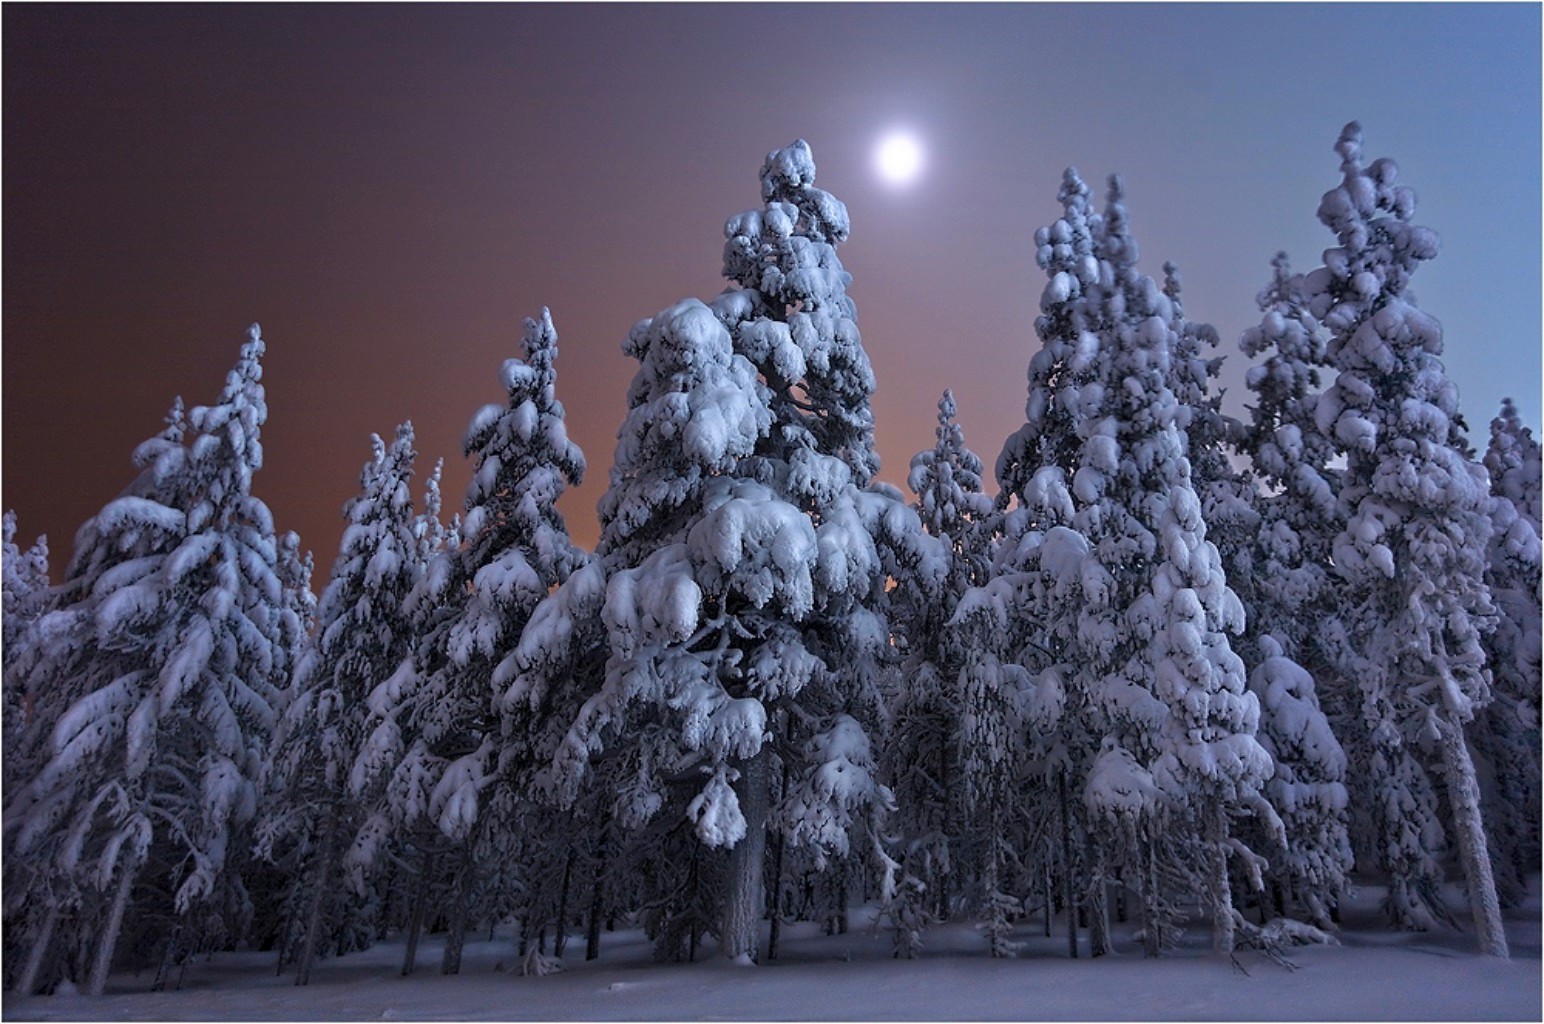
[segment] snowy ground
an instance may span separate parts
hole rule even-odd
[[[1187,931],[1180,952],[1160,960],[1144,960],[1128,926],[1117,926],[1117,955],[1099,960],[1068,959],[1063,931],[1047,939],[1038,918],[1024,923],[1018,937],[1026,944],[1019,960],[993,961],[984,955],[981,937],[963,925],[933,931],[919,961],[891,960],[888,939],[861,926],[868,914],[855,914],[850,935],[829,937],[804,924],[786,930],[781,958],[758,968],[734,967],[711,956],[711,942],[696,964],[656,965],[641,933],[632,930],[606,935],[601,961],[582,963],[582,937],[571,944],[569,972],[526,979],[501,968],[513,960],[507,935],[468,943],[462,976],[440,976],[437,936],[421,942],[418,972],[406,980],[399,976],[401,941],[386,942],[367,952],[319,964],[307,989],[274,975],[271,954],[226,953],[189,967],[181,992],[150,993],[151,974],[115,976],[100,1001],[73,995],[4,1000],[5,1020],[987,1020],[1540,1020],[1541,1016],[1540,902],[1537,878],[1527,904],[1507,916],[1513,959],[1507,963],[1474,955],[1469,932],[1392,933],[1383,929],[1374,909],[1378,891],[1366,885],[1347,911],[1341,947],[1302,947],[1290,953],[1295,971],[1250,952],[1238,956],[1244,971],[1207,954],[1208,932],[1199,923]]]

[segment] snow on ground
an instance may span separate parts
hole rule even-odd
[[[5,1020],[1295,1020],[1540,1020],[1541,1016],[1540,897],[1537,877],[1526,905],[1506,914],[1513,959],[1507,962],[1475,955],[1471,932],[1395,933],[1384,929],[1375,907],[1382,890],[1363,885],[1347,908],[1341,947],[1300,947],[1289,953],[1292,970],[1252,952],[1238,954],[1240,968],[1209,954],[1209,932],[1199,920],[1188,928],[1174,956],[1145,960],[1129,925],[1116,925],[1117,955],[1091,960],[1068,958],[1062,921],[1048,939],[1037,916],[1022,922],[1016,937],[1025,946],[1018,960],[993,960],[984,955],[984,939],[965,924],[929,932],[920,960],[892,960],[888,937],[865,927],[873,914],[855,911],[849,935],[827,937],[808,924],[786,927],[780,959],[758,967],[736,967],[714,957],[708,941],[697,964],[652,964],[647,940],[634,928],[605,935],[601,960],[584,964],[582,935],[570,941],[567,973],[526,979],[507,969],[514,961],[508,930],[468,942],[460,977],[439,975],[439,939],[431,935],[420,943],[419,969],[407,980],[399,976],[402,942],[397,938],[360,954],[318,963],[310,987],[296,988],[292,976],[276,977],[271,953],[225,953],[189,966],[181,992],[150,993],[151,973],[114,976],[101,1000],[72,995],[3,1000]],[[1455,910],[1462,907],[1456,888],[1449,894]]]

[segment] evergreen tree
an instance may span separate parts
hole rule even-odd
[[[374,731],[355,772],[356,791],[387,775],[384,811],[394,833],[410,839],[420,852],[423,887],[431,882],[430,862],[436,851],[451,854],[451,932],[445,948],[444,973],[458,972],[460,952],[482,866],[508,869],[519,799],[497,785],[502,776],[509,786],[528,770],[527,729],[503,726],[495,688],[495,669],[513,651],[536,604],[587,560],[570,541],[556,502],[567,485],[579,483],[584,470],[583,454],[567,437],[563,406],[555,396],[557,335],[547,310],[539,320],[525,321],[525,360],[506,359],[500,372],[508,403],[487,405],[473,415],[464,448],[475,464],[456,547],[447,547],[431,563],[421,591],[411,599],[420,606],[424,631],[415,652],[369,696]],[[496,800],[493,814],[488,809],[490,786]]]
[[[260,361],[265,345],[255,324],[217,404],[191,410],[192,444],[182,446],[179,409],[168,431],[135,452],[143,471],[137,483],[82,528],[55,620],[41,623],[37,657],[25,665],[28,681],[70,680],[67,708],[52,724],[47,759],[33,779],[6,802],[8,856],[47,861],[79,889],[113,890],[103,917],[89,928],[96,937],[88,991],[101,992],[137,881],[143,875],[154,895],[134,908],[138,932],[148,928],[167,965],[199,944],[242,931],[250,908],[239,873],[280,680],[290,665],[280,631],[282,589],[275,575],[276,541],[267,506],[250,494],[251,476],[263,463],[259,432],[266,417]],[[36,941],[46,948],[52,925]]]
[[[891,588],[893,632],[905,651],[891,703],[889,736],[881,763],[899,810],[892,828],[900,837],[905,875],[893,913],[902,926],[902,951],[913,956],[918,947],[920,924],[930,917],[948,918],[953,888],[960,883],[960,872],[973,872],[981,858],[965,848],[1000,842],[1001,836],[970,826],[958,794],[977,776],[964,773],[966,716],[961,676],[969,654],[948,623],[966,589],[986,583],[989,571],[988,543],[992,503],[983,493],[983,462],[965,446],[952,392],[946,390],[940,402],[935,446],[913,457],[908,481],[924,530],[948,549],[950,567],[941,590],[905,576]],[[1004,952],[1005,923],[998,921],[993,948]]]
[[[343,511],[349,524],[319,609],[319,632],[297,667],[286,708],[274,740],[273,767],[268,799],[258,832],[258,853],[288,868],[287,934],[282,937],[281,955],[297,963],[296,984],[307,984],[325,924],[335,926],[344,908],[342,859],[362,820],[361,809],[348,790],[349,774],[367,738],[365,701],[375,686],[393,673],[414,642],[404,610],[405,599],[424,573],[409,490],[415,455],[411,422],[401,425],[389,450],[378,436],[372,436],[373,455],[361,474],[361,492]]]
[[[1388,158],[1363,166],[1360,126],[1347,124],[1337,144],[1343,180],[1322,199],[1318,217],[1340,242],[1305,281],[1309,312],[1330,331],[1328,355],[1339,373],[1316,407],[1316,422],[1346,453],[1347,465],[1339,502],[1345,525],[1333,543],[1335,566],[1348,591],[1344,604],[1354,648],[1346,675],[1357,680],[1373,748],[1372,775],[1384,813],[1381,830],[1384,859],[1393,876],[1393,910],[1406,920],[1419,920],[1419,903],[1436,898],[1418,888],[1441,878],[1435,850],[1409,842],[1419,832],[1407,816],[1408,803],[1427,804],[1421,785],[1426,751],[1436,748],[1480,946],[1484,953],[1505,957],[1507,951],[1486,844],[1477,782],[1464,728],[1491,699],[1483,636],[1494,627],[1495,614],[1484,579],[1485,557],[1492,533],[1485,470],[1465,456],[1455,388],[1441,365],[1442,335],[1439,323],[1416,308],[1407,283],[1418,264],[1438,254],[1435,233],[1411,223],[1415,193],[1396,182],[1397,168]]]
[[[1540,445],[1522,424],[1512,401],[1505,399],[1499,415],[1492,420],[1490,440],[1483,460],[1490,477],[1492,533],[1485,575],[1498,613],[1497,630],[1486,638],[1486,657],[1492,671],[1492,702],[1477,717],[1473,738],[1482,764],[1482,799],[1488,839],[1500,895],[1506,905],[1514,905],[1526,895],[1526,879],[1539,865],[1540,821],[1539,711],[1540,707]]]
[[[1157,864],[1161,846],[1192,856],[1185,873],[1211,914],[1218,951],[1231,951],[1240,918],[1231,903],[1227,857],[1242,850],[1229,819],[1254,814],[1279,829],[1277,817],[1261,795],[1272,761],[1254,737],[1259,711],[1226,635],[1243,630],[1243,608],[1228,584],[1194,484],[1173,383],[1196,375],[1173,367],[1193,333],[1162,289],[1139,271],[1116,178],[1105,218],[1090,213],[1087,186],[1069,169],[1060,192],[1065,216],[1037,233],[1038,260],[1049,276],[1036,326],[1044,347],[1031,362],[1026,424],[1007,443],[997,465],[1004,509],[1012,501],[998,564],[1005,575],[997,593],[985,592],[976,607],[989,608],[1011,595],[1022,618],[1041,624],[1043,635],[1026,653],[1035,676],[1028,701],[1042,724],[1036,740],[1058,791],[1078,788],[1093,856],[1088,865],[1096,951],[1108,944],[1104,905],[1104,873],[1117,867],[1143,879],[1149,953],[1159,949],[1164,895]],[[1068,833],[1076,804],[1063,798],[1060,816]],[[1063,841],[1065,876],[1074,872],[1070,841]]]
[[[801,141],[769,155],[761,173],[763,208],[729,220],[723,267],[734,285],[708,305],[687,299],[634,327],[625,349],[639,360],[608,492],[602,500],[601,564],[595,575],[578,574],[554,596],[554,606],[600,618],[610,649],[601,682],[580,708],[555,761],[560,795],[572,800],[596,761],[620,762],[617,822],[639,827],[664,811],[689,819],[712,856],[706,859],[724,880],[715,900],[720,951],[744,962],[758,958],[768,837],[814,852],[817,867],[852,853],[854,837],[889,872],[878,825],[891,794],[878,781],[871,731],[882,713],[878,676],[888,652],[887,626],[876,613],[886,576],[939,553],[923,545],[917,520],[891,489],[873,488],[872,377],[835,247],[849,235],[845,206],[815,186],[809,146]],[[527,633],[507,701],[541,702],[555,673],[576,660],[576,638],[587,634],[569,618],[539,616]]]
[[[29,629],[39,616],[46,611],[49,598],[48,550],[46,537],[40,536],[24,554],[15,543],[17,521],[15,511],[5,511],[3,522],[3,556],[0,561],[3,571],[3,637],[0,653],[8,669],[29,641]],[[22,679],[8,671],[4,676],[4,789],[10,791],[13,779],[20,779],[26,761],[22,756],[23,733],[28,716],[27,697],[22,691]]]

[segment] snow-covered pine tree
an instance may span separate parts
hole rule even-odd
[[[995,830],[972,828],[959,797],[970,781],[962,775],[965,713],[961,680],[968,653],[948,624],[965,590],[988,582],[991,500],[983,492],[983,463],[965,444],[952,391],[945,391],[940,401],[935,445],[913,456],[908,481],[923,528],[949,550],[949,571],[941,590],[925,581],[899,577],[891,589],[891,628],[904,651],[890,706],[890,727],[881,762],[883,776],[895,796],[898,810],[890,828],[899,838],[904,876],[892,914],[901,930],[899,950],[909,956],[917,952],[922,922],[949,917],[954,888],[973,875],[982,860],[978,847],[1002,840]]]
[[[415,456],[412,424],[404,423],[389,450],[378,436],[372,436],[372,456],[361,473],[361,491],[343,510],[348,523],[319,611],[319,631],[297,668],[284,713],[274,739],[270,783],[257,834],[258,854],[287,868],[286,931],[281,937],[281,956],[296,963],[296,984],[306,985],[323,936],[332,936],[343,907],[343,857],[363,821],[362,809],[348,786],[351,770],[368,737],[366,700],[375,687],[394,672],[413,645],[404,602],[425,571],[409,489]]]
[[[15,512],[7,510],[3,519],[3,554],[0,559],[3,570],[3,635],[0,645],[0,655],[6,668],[11,665],[28,642],[30,626],[47,610],[50,589],[47,539],[41,535],[24,554],[15,542],[17,520]],[[4,676],[3,732],[4,754],[4,790],[9,792],[25,760],[22,756],[22,737],[28,714],[26,697],[21,691],[22,679],[7,672]]]
[[[1395,876],[1396,913],[1418,915],[1406,879],[1441,878],[1433,849],[1407,849],[1413,823],[1392,810],[1411,793],[1400,784],[1424,772],[1424,754],[1436,748],[1480,947],[1488,955],[1507,956],[1466,726],[1491,697],[1482,635],[1494,628],[1495,613],[1484,578],[1486,553],[1492,532],[1486,471],[1466,457],[1457,410],[1458,395],[1441,364],[1442,334],[1439,323],[1416,307],[1407,283],[1415,268],[1439,251],[1436,233],[1410,223],[1415,205],[1414,191],[1396,183],[1397,167],[1388,158],[1362,165],[1362,129],[1352,121],[1337,140],[1343,181],[1324,195],[1317,216],[1340,242],[1304,281],[1309,312],[1329,331],[1328,354],[1339,375],[1317,403],[1316,422],[1346,453],[1345,482],[1338,498],[1345,525],[1333,544],[1335,567],[1347,590],[1343,603],[1354,650],[1346,675],[1357,680],[1386,812],[1381,823],[1384,853]],[[1381,759],[1410,759],[1390,776],[1377,770]],[[1396,863],[1407,852],[1420,867],[1417,874]]]
[[[217,404],[189,412],[192,442],[183,448],[181,419],[135,453],[144,470],[134,486],[83,527],[58,610],[39,622],[38,657],[28,665],[29,680],[47,686],[67,677],[73,682],[72,700],[53,725],[46,764],[7,802],[6,828],[11,856],[47,859],[80,887],[113,892],[87,929],[96,939],[87,991],[101,992],[137,881],[143,876],[151,895],[133,909],[141,925],[156,929],[139,942],[163,947],[163,965],[198,945],[243,928],[248,902],[238,874],[281,675],[289,666],[280,631],[282,588],[275,574],[276,542],[268,507],[250,493],[252,475],[263,463],[259,433],[266,416],[260,361],[265,345],[255,324]]]
[[[1490,476],[1492,533],[1485,574],[1498,614],[1497,629],[1485,639],[1487,660],[1492,672],[1492,701],[1477,717],[1473,740],[1483,765],[1482,800],[1490,849],[1502,901],[1512,906],[1526,894],[1526,875],[1538,869],[1540,832],[1540,773],[1538,735],[1540,699],[1540,445],[1522,423],[1510,397],[1491,423],[1490,440],[1483,460]]]
[[[1036,326],[1044,346],[1031,362],[1026,424],[1006,443],[998,464],[1001,507],[1012,503],[998,560],[1005,578],[969,606],[990,609],[1011,591],[1026,602],[1019,614],[1044,628],[1030,661],[1037,674],[1029,701],[1045,729],[1037,738],[1060,784],[1078,791],[1095,852],[1089,871],[1096,933],[1103,930],[1105,857],[1140,878],[1148,914],[1148,952],[1156,952],[1163,896],[1156,866],[1162,818],[1169,843],[1182,834],[1195,854],[1188,874],[1212,917],[1216,948],[1231,951],[1240,917],[1231,905],[1227,860],[1230,852],[1252,860],[1229,826],[1232,816],[1253,814],[1280,826],[1260,792],[1271,773],[1270,757],[1254,738],[1259,708],[1226,635],[1244,628],[1242,605],[1227,584],[1217,549],[1209,540],[1178,420],[1180,407],[1170,386],[1185,327],[1168,294],[1136,268],[1136,248],[1125,225],[1118,182],[1112,183],[1111,226],[1090,212],[1086,185],[1069,169],[1060,192],[1065,216],[1037,232],[1038,260],[1049,276]]]
[[[555,675],[576,660],[577,617],[599,617],[610,647],[603,680],[580,708],[555,762],[560,795],[571,800],[597,761],[624,764],[617,823],[637,828],[664,811],[688,818],[724,873],[717,928],[722,954],[748,963],[758,957],[768,834],[827,855],[849,856],[854,832],[889,872],[877,825],[891,794],[877,780],[870,729],[881,711],[876,672],[887,645],[887,627],[871,610],[903,560],[943,562],[895,491],[870,485],[876,467],[869,400],[873,380],[835,247],[849,234],[845,206],[813,184],[815,167],[803,140],[768,155],[761,174],[763,209],[733,217],[725,228],[724,271],[734,284],[709,305],[688,299],[635,326],[624,349],[640,360],[602,513],[600,564],[571,578],[532,623],[510,673],[509,704],[544,701]],[[771,797],[783,776],[789,784],[775,807]]]
[[[426,866],[435,851],[447,853],[452,890],[443,972],[456,974],[475,889],[518,867],[516,816],[523,803],[521,789],[532,770],[529,723],[503,722],[495,690],[494,669],[514,650],[537,603],[587,562],[587,555],[572,544],[556,502],[567,486],[581,481],[585,466],[581,450],[567,438],[563,406],[555,396],[557,336],[547,309],[539,320],[525,320],[524,359],[506,359],[500,371],[508,402],[486,405],[471,418],[464,450],[475,462],[457,546],[446,549],[432,562],[415,602],[426,609],[427,628],[413,654],[369,696],[374,732],[360,759],[356,788],[389,772],[385,810],[393,832],[413,840]],[[490,809],[489,796],[502,798]]]
[[[1281,643],[1268,636],[1260,638],[1261,656],[1249,679],[1250,688],[1261,703],[1259,739],[1277,766],[1265,792],[1272,805],[1279,810],[1288,843],[1278,851],[1273,850],[1265,876],[1277,889],[1280,900],[1302,906],[1314,926],[1331,928],[1331,913],[1346,891],[1352,856],[1347,830],[1346,755],[1319,706],[1314,679],[1301,665],[1283,655]]]

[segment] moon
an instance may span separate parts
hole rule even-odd
[[[923,153],[921,145],[915,136],[907,132],[895,131],[882,138],[875,151],[875,165],[882,179],[891,185],[904,186],[911,184],[919,177],[923,166]]]

